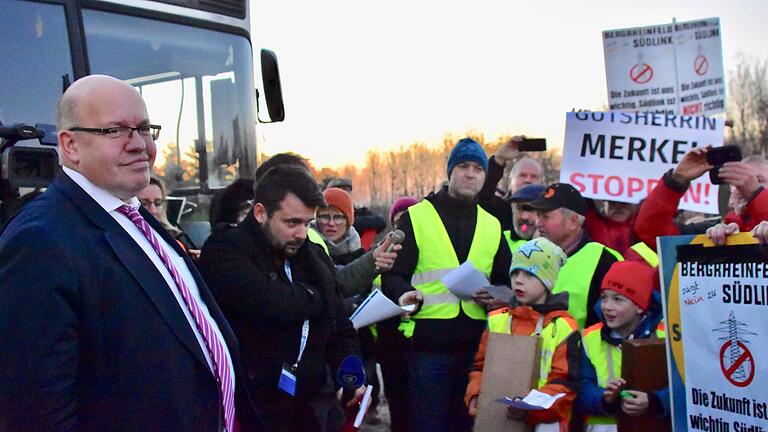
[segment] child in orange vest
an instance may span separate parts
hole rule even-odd
[[[565,394],[548,409],[526,411],[509,408],[509,416],[520,419],[540,430],[568,431],[571,408],[576,396],[578,381],[580,345],[580,336],[576,322],[568,312],[568,298],[566,292],[552,294],[557,275],[567,258],[561,249],[546,238],[537,238],[524,244],[514,253],[510,272],[514,295],[509,308],[498,309],[490,313],[488,319],[489,328],[483,334],[465,395],[465,401],[472,416],[477,414],[477,398],[480,393],[485,355],[489,332],[501,332],[527,336],[538,335],[542,338],[540,373],[537,390],[550,395]]]

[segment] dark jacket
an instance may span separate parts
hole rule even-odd
[[[412,340],[413,348],[418,351],[437,352],[475,352],[481,335],[486,326],[485,321],[471,319],[461,311],[458,317],[451,319],[436,319],[418,320]],[[466,261],[474,234],[477,217],[477,202],[467,203],[451,198],[444,187],[440,192],[431,194],[425,198],[433,204],[446,229],[459,262]],[[419,258],[419,251],[417,247],[410,215],[407,211],[400,219],[398,228],[406,234],[392,270],[382,274],[382,292],[396,302],[403,293],[414,289],[410,282]],[[511,256],[506,239],[500,235],[498,248],[494,258],[490,281],[494,285],[509,285],[509,271]]]
[[[69,177],[61,173],[42,196],[25,206],[5,228],[0,238],[0,429],[7,431],[219,431],[221,404],[219,387],[190,324],[166,281],[146,254],[120,224]],[[220,329],[230,353],[236,375],[239,367],[236,338],[192,262],[179,246],[149,213],[140,207],[139,212],[164,241],[183,259],[197,285],[201,300]]]
[[[600,416],[617,416],[621,411],[621,404],[618,398],[611,406],[604,403],[603,396],[605,388],[601,387],[597,384],[597,372],[582,346],[581,373],[580,379],[581,385],[577,402],[584,414]],[[652,295],[652,301],[647,314],[643,319],[633,334],[633,338],[640,339],[655,337],[655,332],[662,319],[662,307],[658,292],[654,291]],[[649,413],[659,416],[668,416],[670,412],[669,387],[649,393]],[[624,339],[612,337],[611,331],[605,323],[600,310],[599,300],[595,307],[595,312],[603,325],[600,330],[603,341],[614,346],[620,346]]]
[[[259,409],[260,404],[274,404],[276,400],[285,400],[285,409],[277,410],[289,417],[294,404],[309,401],[328,389],[328,384],[335,376],[341,361],[349,355],[359,353],[356,334],[344,311],[337,287],[333,265],[320,247],[307,240],[290,260],[293,283],[286,275],[283,263],[272,253],[270,243],[251,212],[245,220],[235,227],[221,230],[211,235],[203,247],[199,267],[231,325],[240,342],[247,395],[235,395],[240,400],[249,395]],[[293,364],[297,359],[304,319],[309,319],[310,326],[308,342],[297,371],[296,398],[291,399],[277,388],[283,364]],[[265,422],[271,431],[276,423],[266,417]],[[251,425],[244,423],[245,431]]]
[[[488,167],[484,184],[482,189],[478,195],[478,204],[485,210],[497,218],[500,222],[502,231],[510,230],[514,240],[518,239],[513,227],[513,219],[511,205],[509,201],[496,195],[496,188],[504,173],[504,166],[499,166],[495,160],[495,156],[490,156],[488,163]]]

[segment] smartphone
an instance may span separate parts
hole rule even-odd
[[[709,173],[710,180],[712,184],[722,184],[725,182],[720,178],[719,173],[720,169],[725,162],[739,161],[743,158],[739,147],[735,145],[728,145],[724,146],[713,148],[707,152],[706,157],[709,164],[713,166]]]
[[[542,138],[524,138],[518,145],[518,149],[521,151],[546,151],[546,139]]]

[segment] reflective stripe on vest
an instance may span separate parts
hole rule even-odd
[[[327,255],[330,256],[329,250],[327,245],[324,239],[321,234],[317,232],[314,228],[310,227],[307,230],[307,239],[311,242],[321,246]]]
[[[511,237],[511,230],[506,230],[504,231],[503,232],[504,236],[508,243],[511,254],[514,254],[517,249],[524,244],[527,240],[524,239],[514,240]]]
[[[537,388],[544,386],[547,382],[548,375],[551,370],[553,357],[556,350],[569,336],[578,330],[575,320],[568,317],[557,317],[542,329],[540,337],[542,341],[539,374],[539,378],[537,384]],[[510,334],[511,325],[511,317],[509,308],[502,308],[491,312],[488,316],[488,326],[489,332]],[[529,336],[535,336],[535,331]]]
[[[597,385],[603,388],[605,388],[609,380],[615,379],[621,377],[621,369],[622,359],[620,347],[611,344],[603,341],[602,336],[603,323],[598,323],[585,329],[583,337],[583,346],[586,353],[595,370],[597,379]],[[599,416],[587,416],[586,424],[615,424],[617,420],[613,417]],[[663,324],[659,324],[655,333],[656,337],[662,339],[666,336]]]
[[[460,309],[472,319],[486,320],[486,311],[484,307],[469,301],[461,301],[445,287],[440,278],[460,265],[449,236],[440,217],[431,202],[424,200],[408,209],[413,228],[415,241],[419,252],[418,262],[411,281],[411,285],[422,292],[424,299],[421,309],[413,318],[418,319],[451,319],[457,317]],[[471,262],[477,270],[489,278],[501,236],[500,224],[497,219],[477,205],[477,218],[472,241],[467,260]]]
[[[616,257],[619,261],[623,261],[623,257],[616,251],[596,242],[589,242],[573,255],[569,256],[564,266],[560,270],[552,293],[568,291],[568,311],[578,324],[579,328],[583,328],[585,324],[587,315],[587,305],[590,287],[593,276],[603,251],[606,250]]]
[[[639,242],[634,244],[631,248],[633,250],[645,260],[649,264],[653,267],[657,267],[659,262],[658,256],[656,252],[643,242]]]

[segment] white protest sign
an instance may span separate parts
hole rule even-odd
[[[711,18],[701,20],[605,31],[603,33],[604,53],[610,110],[639,111],[651,111],[685,115],[721,113],[725,111],[725,88],[719,18]]]
[[[572,184],[587,198],[637,203],[647,196],[668,169],[673,168],[690,149],[710,145],[717,147],[723,144],[724,120],[699,116],[677,116],[670,114],[639,112],[568,112],[566,123],[566,133],[560,177],[560,182]],[[706,174],[693,182],[679,204],[679,208],[713,214],[718,212],[718,187],[711,184]]]
[[[768,307],[768,264],[760,254],[746,246],[732,246],[725,248],[715,248],[700,256],[682,260],[678,266],[679,290],[680,300],[679,304],[685,366],[686,407],[688,430],[768,431],[768,387],[765,382],[768,377],[768,321],[764,318]]]

